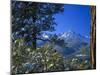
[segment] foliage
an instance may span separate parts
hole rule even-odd
[[[17,39],[18,38],[24,37],[25,38],[25,42],[29,43],[30,42],[31,42],[33,47],[34,46],[36,45],[36,39],[40,38],[36,36],[40,36],[44,31],[54,31],[55,29],[55,25],[57,25],[55,21],[55,19],[54,15],[59,13],[63,12],[63,8],[64,9],[62,4],[58,4],[44,3],[27,2],[16,1],[12,1],[12,33],[13,41]]]
[[[80,58],[74,57],[69,58],[65,58],[59,53],[51,46],[50,46],[47,42],[44,46],[36,48],[34,51],[33,48],[29,46],[26,46],[24,42],[24,39],[18,39],[13,43],[12,44],[12,61],[13,59],[11,70],[12,68],[12,73],[15,74],[31,73],[42,72],[46,72],[61,71],[74,70],[83,69],[87,69],[91,68],[90,65],[90,64],[89,60],[85,59],[84,60]]]
[[[14,42],[16,43],[13,43],[12,52],[12,61],[13,59],[12,66],[12,72],[15,73],[25,73],[42,72],[53,71],[57,71],[63,69],[63,63],[62,59],[63,59],[61,55],[55,51],[52,47],[49,46],[49,44],[46,44],[42,47],[35,49],[37,50],[32,50],[32,48],[24,45],[24,39],[18,39]]]

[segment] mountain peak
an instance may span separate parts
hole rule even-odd
[[[61,35],[61,37],[65,38],[68,37],[73,37],[76,33],[74,31],[70,30],[66,31],[68,32],[63,32]]]
[[[49,34],[46,33],[42,34],[42,36],[43,38],[48,39],[49,38]]]
[[[72,30],[69,30],[66,32],[71,33],[76,33]]]

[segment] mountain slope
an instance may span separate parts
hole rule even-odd
[[[78,53],[80,53],[80,51],[82,47],[86,47],[88,45],[89,47],[89,38],[86,37],[76,33],[72,31],[67,31],[69,32],[60,33],[62,34],[57,35],[57,40],[53,42],[56,42],[54,43],[56,44],[51,44],[53,43],[47,40],[51,40],[51,36],[52,36],[54,35],[47,34],[43,34],[42,37],[44,39],[48,41],[45,41],[37,40],[37,46],[42,46],[48,42],[51,46],[53,45],[54,49],[56,50],[64,56],[68,56],[74,54],[74,55]],[[64,42],[61,41],[62,39]],[[60,39],[60,42],[57,41],[59,41]]]

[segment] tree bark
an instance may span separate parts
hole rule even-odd
[[[92,69],[95,69],[96,67],[96,6],[92,6],[90,7],[91,19],[91,27],[90,40],[90,48],[91,52],[90,50],[91,55],[90,53],[91,57],[91,63]]]
[[[37,30],[34,26],[33,30],[32,39],[33,37],[32,43],[33,41],[32,46],[33,44],[33,49],[36,49],[36,42],[37,38],[36,40],[37,32]]]

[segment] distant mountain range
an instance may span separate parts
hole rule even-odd
[[[65,32],[59,35],[60,37],[59,38],[63,39],[67,39],[65,40],[66,42],[72,40],[74,41],[74,40],[78,41],[89,42],[89,37],[83,36],[74,32],[75,31],[67,31],[69,32]]]
[[[67,31],[69,32],[65,32],[57,35],[56,34],[58,42],[59,40],[63,40],[65,42],[63,43],[62,42],[62,41],[58,43],[54,43],[56,44],[53,46],[55,50],[56,50],[64,56],[67,57],[71,55],[74,55],[79,56],[76,54],[80,54],[82,46],[83,48],[84,46],[87,50],[88,53],[90,49],[89,50],[90,38],[89,37],[83,36],[72,31]],[[51,46],[53,44],[49,41],[47,40],[52,40],[50,39],[54,36],[51,34],[45,33],[41,35],[41,38],[47,41],[37,40],[37,47],[43,46],[44,44],[48,42]],[[61,44],[59,43],[63,44],[63,45],[63,46],[58,44]]]

